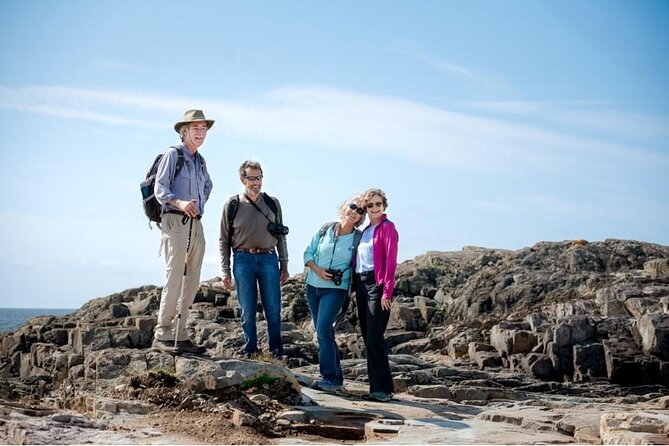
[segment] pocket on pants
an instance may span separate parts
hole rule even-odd
[[[369,301],[375,301],[381,299],[382,295],[383,288],[375,283],[364,283],[368,298]]]

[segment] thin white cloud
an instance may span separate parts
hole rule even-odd
[[[596,101],[473,101],[464,103],[464,105],[473,109],[508,116],[528,116],[545,121],[568,125],[578,129],[605,132],[610,135],[635,137],[640,138],[669,138],[669,117],[627,112],[616,109],[609,103]]]
[[[7,102],[1,101],[0,108],[8,108],[33,112],[35,113],[87,121],[99,122],[117,125],[128,125],[149,128],[159,128],[164,127],[164,124],[153,123],[134,119],[128,119],[90,111],[78,110],[69,108],[65,108],[57,106],[35,105],[34,106]]]
[[[456,79],[483,89],[498,91],[511,91],[512,89],[503,82],[488,75],[483,74],[473,69],[469,68],[450,62],[446,60],[431,56],[422,54],[415,54],[403,53],[415,59],[425,63],[429,66]]]
[[[577,199],[567,200],[557,196],[545,194],[529,194],[513,196],[500,197],[494,200],[485,200],[473,201],[468,204],[470,208],[496,213],[502,212],[521,216],[531,214],[555,217],[556,221],[567,215],[574,219],[581,217],[598,219],[603,222],[623,220],[629,220],[633,223],[639,221],[639,216],[643,215],[646,220],[656,221],[658,223],[665,221],[665,217],[669,211],[669,204],[664,201],[645,197],[605,193],[599,192],[591,195],[583,196]]]
[[[363,150],[454,168],[498,170],[521,166],[542,169],[568,165],[576,159],[581,164],[602,165],[620,163],[658,163],[669,164],[667,156],[608,142],[607,136],[582,138],[526,124],[515,124],[507,120],[460,113],[399,98],[364,94],[344,90],[314,86],[281,88],[251,102],[235,102],[108,89],[89,89],[55,86],[0,87],[0,107],[19,109],[73,119],[92,120],[110,124],[149,127],[164,127],[186,109],[196,106],[217,120],[217,129],[228,136],[353,152]]]

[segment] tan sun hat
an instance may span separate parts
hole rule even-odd
[[[182,125],[191,123],[196,122],[205,121],[207,126],[208,131],[212,127],[215,121],[206,119],[202,110],[189,110],[184,113],[183,120],[176,123],[173,127],[178,134]]]

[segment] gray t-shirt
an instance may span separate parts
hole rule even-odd
[[[255,202],[262,214],[251,204],[242,200],[243,195],[238,196],[239,203],[233,224],[233,232],[232,247],[228,243],[229,226],[227,212],[232,197],[224,204],[220,227],[219,247],[221,254],[221,267],[224,275],[230,275],[230,253],[236,249],[244,248],[269,249],[276,247],[278,252],[280,267],[287,269],[288,257],[286,236],[275,237],[268,232],[267,227],[269,220],[282,222],[282,211],[278,199],[270,197],[277,205],[278,220],[261,195]]]

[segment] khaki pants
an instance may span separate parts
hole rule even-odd
[[[162,220],[162,239],[166,264],[166,283],[162,291],[157,323],[154,335],[156,339],[163,341],[174,341],[177,331],[177,307],[181,292],[181,286],[184,279],[184,265],[187,264],[187,272],[184,283],[183,300],[181,307],[181,315],[179,327],[179,341],[188,340],[188,335],[186,325],[189,311],[199,287],[201,270],[205,249],[205,242],[201,220],[192,219],[191,241],[188,254],[186,254],[190,221],[182,223],[183,216],[176,214],[164,214]]]

